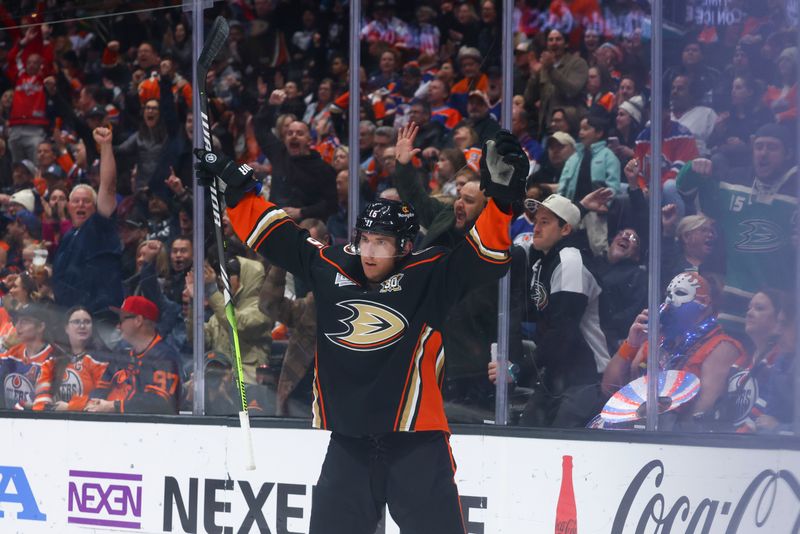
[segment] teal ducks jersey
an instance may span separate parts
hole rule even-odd
[[[796,251],[793,245],[793,234],[798,230],[797,167],[790,169],[769,187],[755,180],[752,169],[734,169],[724,173],[718,171],[715,163],[715,175],[706,179],[689,170],[682,171],[677,186],[683,193],[699,190],[701,210],[715,220],[723,239],[726,258],[726,275],[720,319],[731,331],[742,331],[749,300],[759,289],[770,288],[789,291],[794,287],[796,275]]]

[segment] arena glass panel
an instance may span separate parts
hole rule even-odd
[[[593,14],[562,12],[547,19],[536,8],[516,6],[514,126],[538,155],[526,195],[540,202],[556,192],[575,200],[606,186],[615,190],[606,212],[585,214],[572,246],[537,262],[534,234],[512,233],[512,239],[527,248],[526,279],[515,284],[528,290],[522,321],[522,357],[510,367],[513,382],[509,386],[509,421],[524,425],[689,432],[792,433],[797,400],[794,362],[796,321],[796,96],[791,96],[796,68],[795,27],[791,6],[774,7],[774,26],[764,24],[764,7],[749,4],[715,10],[700,2],[689,3],[686,13],[668,6],[657,16],[636,7],[621,12],[615,3],[603,2]],[[661,195],[652,194],[652,134],[660,135]],[[658,344],[659,355],[648,369],[647,344]],[[661,415],[647,422],[648,394]],[[662,117],[660,132],[653,132],[648,121],[653,114]],[[570,294],[572,307],[560,308],[557,293]],[[660,374],[653,391],[648,391],[647,372]],[[605,338],[607,356],[601,367],[600,336]],[[776,138],[772,160],[765,155],[770,142]],[[533,210],[525,212],[527,227],[533,227]],[[547,319],[571,317],[572,321],[552,324]],[[578,90],[569,94],[568,72]]]
[[[23,1],[3,10],[4,67],[0,82],[4,94],[2,195],[3,223],[2,372],[4,410],[178,413],[191,352],[181,317],[182,275],[191,263],[192,248],[191,201],[191,132],[185,133],[184,122],[191,109],[191,35],[187,18],[175,4],[108,15],[102,7],[46,6]],[[160,92],[159,76],[167,89]]]
[[[675,431],[789,435],[796,430],[797,192],[797,95],[792,93],[797,73],[797,19],[795,2],[768,6],[750,2],[713,7],[707,2],[689,2],[684,16],[675,18],[675,30],[665,23],[663,37],[661,99],[651,107],[662,119],[662,184],[660,240],[650,243],[650,256],[659,258],[661,295],[658,303],[651,302],[651,319],[660,311],[659,373],[685,374],[685,392],[693,374],[700,389],[692,401],[659,417],[659,430]],[[659,394],[659,403],[666,403],[666,389],[671,385],[670,378]]]
[[[632,322],[648,306],[647,237],[648,200],[639,193],[636,212],[630,209],[629,189],[619,160],[632,158],[637,133],[627,128],[621,135],[616,126],[617,102],[644,93],[649,86],[650,12],[640,6],[603,2],[588,11],[574,12],[565,7],[517,5],[514,13],[513,58],[513,90],[511,131],[520,139],[532,164],[524,201],[511,228],[515,262],[512,267],[509,391],[509,423],[525,426],[564,428],[602,427],[600,415],[612,393],[635,377],[604,376],[614,354],[627,337]],[[645,103],[638,102],[637,124],[643,124]],[[538,231],[534,221],[541,219]]]

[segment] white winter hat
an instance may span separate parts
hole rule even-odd
[[[35,204],[35,199],[34,194],[32,189],[23,189],[11,195],[9,202],[10,201],[19,204],[22,206],[28,211],[32,213],[34,212]]]
[[[622,110],[626,111],[638,124],[642,123],[643,110],[644,106],[643,97],[637,95],[624,102],[619,106]]]

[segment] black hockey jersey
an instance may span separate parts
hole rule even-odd
[[[313,426],[353,436],[360,436],[397,431],[448,430],[440,389],[443,377],[444,359],[441,332],[448,310],[473,288],[497,281],[508,269],[510,240],[508,228],[511,218],[490,201],[463,242],[453,249],[431,248],[415,252],[404,258],[392,275],[377,287],[367,285],[359,257],[346,246],[323,246],[294,224],[283,210],[255,195],[249,193],[237,206],[227,209],[233,228],[242,241],[272,262],[307,281],[314,294],[317,308],[317,353],[314,361]]]

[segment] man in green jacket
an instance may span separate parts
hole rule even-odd
[[[267,362],[272,341],[271,333],[274,321],[259,309],[259,294],[265,278],[264,266],[259,262],[239,256],[235,256],[227,261],[227,271],[230,277],[232,300],[234,306],[243,368],[244,382],[248,384],[256,384],[256,367]],[[204,325],[206,349],[228,354],[231,350],[230,327],[225,312],[224,298],[217,285],[216,272],[207,264],[203,273],[207,306],[213,314]],[[193,299],[194,270],[186,276],[186,294]],[[194,322],[191,316],[186,316],[187,336],[191,340]]]

